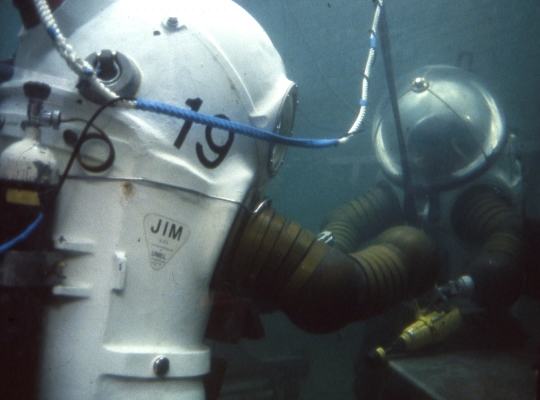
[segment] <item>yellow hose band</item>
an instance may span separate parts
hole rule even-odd
[[[276,276],[282,265],[284,260],[302,229],[301,226],[293,221],[286,224],[282,229],[261,271],[257,280],[256,285],[263,293],[259,293],[262,295],[271,290],[269,289],[275,285]]]
[[[251,263],[255,256],[255,252],[266,232],[274,214],[274,210],[270,208],[267,208],[260,213],[250,218],[250,220],[246,226],[237,248],[231,262],[231,273],[228,275],[234,279],[233,284],[241,284],[249,273],[251,269]]]
[[[251,270],[248,276],[246,276],[244,281],[242,284],[246,287],[253,287],[258,279],[259,274],[263,267],[280,234],[282,229],[286,222],[286,218],[281,215],[276,213],[273,217],[261,242],[251,264]]]
[[[278,304],[288,304],[301,289],[311,276],[313,272],[331,249],[331,247],[321,242],[315,241],[288,281],[279,295],[278,300]]]
[[[314,234],[305,230],[301,230],[296,239],[290,248],[290,250],[277,271],[273,284],[273,289],[274,299],[277,299],[287,282],[307,253],[312,244],[317,240]]]

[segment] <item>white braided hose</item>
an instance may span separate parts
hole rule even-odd
[[[383,5],[383,0],[378,0],[377,3],[372,24],[370,38],[370,48],[365,68],[361,91],[360,109],[357,118],[348,132],[349,136],[359,131],[366,113],[366,108],[368,96],[368,92],[369,78],[372,66],[375,58],[376,36],[379,19],[381,8]]]
[[[55,47],[58,52],[66,61],[69,68],[73,71],[83,80],[87,81],[95,91],[107,101],[115,99],[118,95],[106,87],[101,80],[97,77],[97,73],[89,63],[83,59],[79,57],[73,48],[68,42],[61,32],[53,16],[46,0],[33,0],[38,14],[42,23],[53,41]],[[119,105],[130,108],[134,107],[135,102],[121,101]]]

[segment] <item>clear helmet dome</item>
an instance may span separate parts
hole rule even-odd
[[[448,66],[428,66],[419,69],[405,77],[398,86],[398,100],[401,122],[408,162],[411,173],[411,186],[416,191],[439,191],[452,189],[471,181],[487,170],[495,161],[505,146],[507,138],[505,117],[499,104],[481,81],[473,74],[460,68]],[[373,141],[376,155],[384,173],[390,180],[399,185],[403,182],[401,158],[393,112],[388,98],[378,106],[373,127]]]

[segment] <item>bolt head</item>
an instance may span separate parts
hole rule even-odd
[[[413,91],[418,93],[427,90],[429,86],[429,82],[424,78],[422,77],[418,77],[413,80],[413,81],[411,85]]]
[[[176,17],[169,17],[166,23],[168,27],[174,28],[178,27],[179,23],[178,18]]]
[[[162,377],[166,375],[168,372],[170,368],[170,362],[168,358],[163,356],[159,356],[154,360],[153,367],[154,372],[158,377]]]

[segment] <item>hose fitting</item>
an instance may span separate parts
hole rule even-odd
[[[323,223],[323,231],[331,232],[334,240],[334,247],[346,253],[354,251],[358,249],[358,245],[364,243],[389,227],[403,224],[404,220],[399,200],[388,183],[384,181],[378,183],[376,187],[365,194],[358,197],[334,210],[328,215]]]

